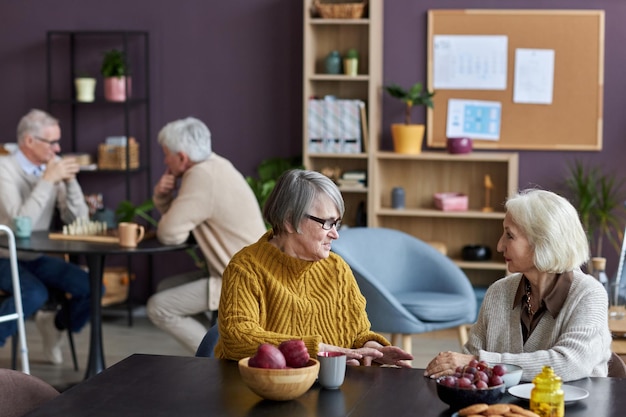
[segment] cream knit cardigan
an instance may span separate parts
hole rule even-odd
[[[607,376],[608,368],[607,363],[611,354],[611,334],[608,327],[608,296],[603,286],[591,276],[577,269],[573,274],[573,281],[563,307],[557,317],[553,317],[549,312],[545,313],[526,342],[523,342],[520,317],[521,311],[520,305],[513,307],[513,302],[522,274],[514,274],[497,281],[490,286],[485,296],[476,324],[472,327],[464,351],[491,363],[509,363],[518,365],[523,367],[522,381],[531,381],[541,370],[544,365],[551,366],[564,382],[592,376]]]

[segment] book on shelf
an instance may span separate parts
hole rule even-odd
[[[363,142],[363,114],[364,102],[360,100],[327,98],[323,99],[310,99],[308,105],[307,123],[308,129],[308,152],[313,153],[335,153],[352,154],[362,152]]]
[[[369,142],[369,136],[367,118],[367,113],[364,102],[360,107],[361,134],[362,138],[363,152],[368,152]]]
[[[365,181],[367,177],[366,171],[364,170],[350,170],[343,173],[341,178],[345,180],[356,180]]]
[[[364,181],[347,179],[346,179],[341,178],[337,180],[337,182],[340,187],[347,188],[365,188],[365,184]]]

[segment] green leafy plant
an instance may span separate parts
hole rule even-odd
[[[601,168],[593,166],[586,166],[578,160],[568,165],[569,171],[565,181],[568,196],[573,205],[577,208],[581,222],[587,234],[592,250],[593,256],[602,257],[604,240],[605,237],[618,254],[623,237],[624,219],[626,212],[624,205],[623,179],[611,174],[604,173]]]
[[[119,203],[115,211],[118,222],[131,222],[138,218],[142,219],[154,227],[158,227],[158,221],[152,217],[151,212],[154,208],[154,203],[152,199],[149,199],[136,206],[128,200],[124,200]],[[208,273],[207,265],[204,259],[196,250],[196,248],[191,248],[186,250],[186,252],[192,259],[196,267]]]
[[[416,83],[407,90],[400,86],[393,83],[383,88],[393,97],[398,99],[405,104],[405,124],[411,124],[411,111],[414,106],[426,106],[430,108],[434,108],[434,104],[431,98],[436,94],[423,88],[422,83]]]
[[[124,76],[128,74],[128,67],[126,61],[125,56],[123,52],[117,49],[112,49],[104,53],[104,57],[101,68],[101,74],[105,77],[120,77]]]
[[[302,160],[300,156],[285,158],[278,157],[266,159],[261,162],[257,169],[258,178],[247,176],[246,180],[256,197],[260,208],[262,209],[265,203],[276,183],[276,181],[282,173],[290,169],[303,169]]]
[[[352,48],[348,50],[345,56],[346,59],[357,59],[359,58],[359,54],[357,50],[353,48]]]

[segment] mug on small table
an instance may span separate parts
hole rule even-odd
[[[323,388],[330,389],[338,389],[343,383],[345,378],[347,358],[345,354],[340,352],[318,352],[317,357],[320,364],[318,379],[318,381]]]
[[[126,247],[136,247],[137,245],[144,237],[145,230],[143,226],[136,223],[124,222],[118,224],[119,241],[121,246]]]
[[[32,231],[32,222],[30,217],[26,216],[15,216],[13,219],[13,229],[14,233],[17,238],[30,238]]]

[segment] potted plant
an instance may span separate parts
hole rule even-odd
[[[405,119],[404,124],[392,124],[391,128],[394,145],[394,150],[399,153],[410,154],[419,154],[421,151],[425,127],[423,124],[411,124],[411,111],[414,106],[426,106],[430,108],[435,107],[432,98],[435,93],[423,88],[422,84],[418,82],[408,89],[402,87],[393,83],[383,88],[393,97],[398,99],[404,103],[405,107]]]
[[[104,91],[105,99],[109,101],[125,101],[130,94],[131,90],[131,80],[125,56],[123,52],[117,49],[112,49],[104,53],[104,57],[101,68],[101,72],[104,78]]]
[[[357,50],[353,48],[349,49],[344,57],[344,75],[354,76],[358,75],[358,63],[359,55]]]
[[[286,171],[292,169],[303,169],[302,158],[299,156],[295,157],[287,158],[276,157],[263,160],[257,168],[258,178],[247,176],[246,181],[251,188],[257,199],[259,206],[262,210],[265,203],[281,174]]]
[[[81,102],[93,102],[95,98],[96,78],[92,77],[89,73],[83,72],[79,72],[76,76],[74,80],[76,93],[76,101]]]
[[[581,161],[577,160],[569,165],[569,173],[565,180],[566,192],[572,203],[578,210],[582,225],[587,234],[592,252],[593,257],[603,257],[603,244],[605,237],[619,255],[624,229],[624,219],[626,212],[624,205],[624,193],[623,188],[624,180],[613,174],[604,173],[601,168],[592,166],[587,168]]]

